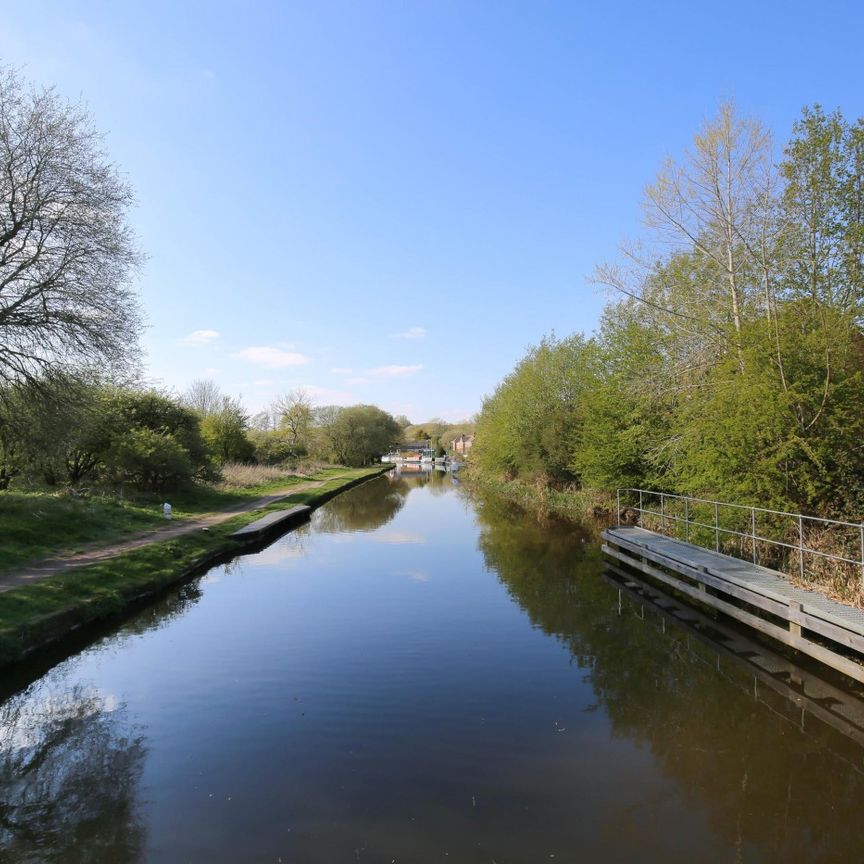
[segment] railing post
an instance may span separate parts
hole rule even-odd
[[[661,532],[665,533],[666,528],[665,513],[665,498],[664,493],[660,492],[661,516]]]
[[[753,563],[757,564],[756,541],[756,529],[755,508],[751,507],[751,531],[752,553]]]
[[[800,577],[803,582],[805,571],[804,563],[803,524],[803,519],[800,513],[798,517],[799,537],[799,567]]]
[[[715,533],[715,551],[720,552],[719,533],[719,518],[718,503],[714,501],[714,511]]]
[[[864,589],[864,524],[860,528],[860,549],[861,571],[861,585],[863,591]]]
[[[641,527],[642,523],[642,517],[644,509],[643,504],[643,491],[641,488],[639,491],[639,521],[638,523]]]
[[[685,497],[684,501],[685,511],[685,540],[689,543],[690,536],[689,521],[689,498]]]
[[[616,490],[617,514],[617,524],[620,528],[621,522],[621,517],[620,494],[620,489]]]

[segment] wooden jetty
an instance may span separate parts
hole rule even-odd
[[[689,597],[726,615],[864,684],[864,611],[835,601],[820,593],[795,586],[781,572],[634,525],[619,525],[603,531],[603,550],[606,554]],[[636,507],[635,512],[653,512]],[[811,551],[802,545],[803,552]]]
[[[230,536],[237,539],[250,540],[259,539],[276,531],[308,519],[312,509],[306,505],[297,505],[289,509],[274,511],[243,527],[233,532]]]

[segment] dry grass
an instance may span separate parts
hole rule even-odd
[[[269,485],[285,480],[306,476],[297,470],[278,466],[232,463],[226,463],[222,468],[222,479],[220,486],[225,489],[245,489]]]

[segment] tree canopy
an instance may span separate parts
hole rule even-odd
[[[816,105],[803,111],[778,162],[769,131],[753,119],[741,117],[731,105],[723,105],[679,161],[667,161],[645,196],[646,236],[623,248],[620,260],[598,267],[595,281],[613,290],[597,332],[590,337],[548,338],[532,349],[486,401],[478,421],[474,458],[479,470],[554,483],[575,483],[591,488],[639,485],[830,513],[849,513],[864,505],[864,332],[864,121],[851,122]]]

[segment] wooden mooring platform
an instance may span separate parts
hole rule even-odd
[[[619,525],[603,531],[604,553],[689,597],[730,617],[864,684],[864,611],[832,600],[820,593],[797,587],[784,575],[774,570],[633,525]]]
[[[274,511],[235,531],[230,536],[234,538],[248,540],[259,539],[282,530],[292,525],[308,519],[311,513],[311,508],[306,505],[297,505],[288,509]]]

